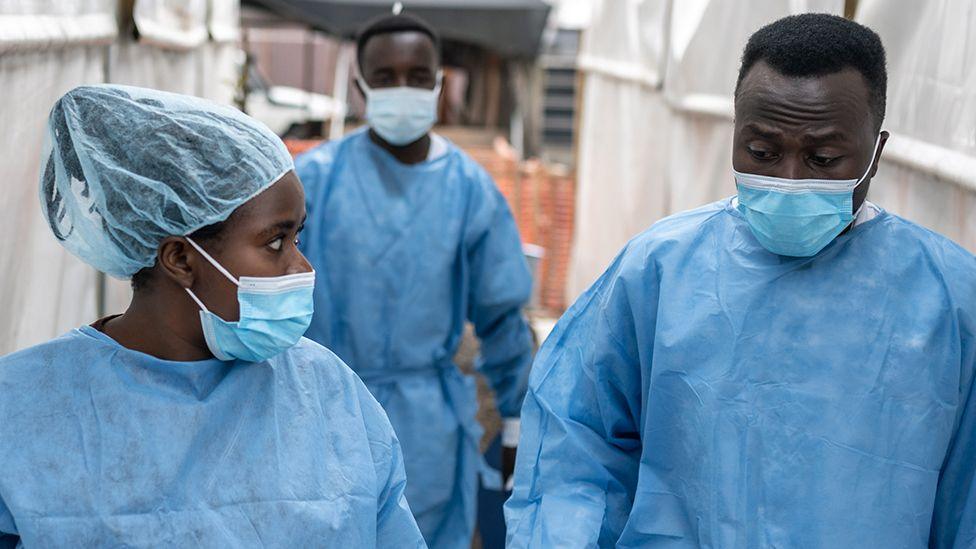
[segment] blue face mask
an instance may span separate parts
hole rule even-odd
[[[857,216],[853,211],[853,192],[868,176],[880,143],[880,134],[867,168],[861,178],[848,180],[788,179],[744,173],[733,171],[738,191],[738,209],[744,216],[752,232],[762,246],[771,252],[779,255],[795,257],[811,257],[818,253],[846,229]]]
[[[435,88],[431,90],[421,88],[401,87],[371,89],[361,77],[359,82],[366,96],[366,117],[370,126],[377,134],[391,145],[400,146],[409,144],[423,137],[433,126],[437,119],[437,108],[441,87],[442,76],[439,71]]]
[[[306,331],[311,321],[313,310],[314,271],[277,277],[242,277],[238,280],[234,277],[195,242],[188,238],[188,242],[195,248],[220,272],[238,286],[239,320],[235,322],[225,321],[207,309],[189,288],[185,289],[201,309],[200,314],[201,323],[208,348],[217,359],[227,361],[238,359],[249,362],[262,362],[295,345]]]

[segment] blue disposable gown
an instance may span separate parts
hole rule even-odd
[[[300,247],[319,274],[315,290],[315,314],[307,336],[331,348],[359,374],[387,412],[403,446],[407,477],[407,497],[428,544],[435,548],[469,548],[474,524],[478,473],[482,462],[478,450],[479,427],[475,419],[477,404],[473,379],[462,375],[452,362],[466,319],[472,321],[482,344],[478,367],[494,387],[501,415],[517,417],[525,391],[532,350],[530,333],[521,311],[531,291],[531,279],[522,253],[518,232],[506,203],[485,171],[452,144],[442,157],[413,165],[403,165],[361,131],[325,144],[298,158],[295,169],[305,186],[308,218]]]
[[[976,537],[976,406],[972,382],[976,359],[976,259],[946,239],[885,212],[844,234],[811,259],[774,256],[759,245],[741,215],[726,201],[664,220],[630,242],[601,278],[566,313],[539,354],[524,404],[515,491],[506,506],[510,547],[863,548],[973,547]]]
[[[172,363],[124,348],[102,333],[87,326],[52,341],[0,359],[0,534],[19,535],[25,547],[424,547],[404,496],[405,479],[398,442],[384,413],[357,377],[331,353],[308,339],[264,363],[205,361]],[[0,537],[0,547],[15,539]]]

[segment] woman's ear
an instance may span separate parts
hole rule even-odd
[[[194,283],[194,260],[190,253],[191,246],[184,238],[176,237],[167,237],[160,243],[157,254],[157,266],[162,275],[183,288],[191,288]]]

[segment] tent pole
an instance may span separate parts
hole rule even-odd
[[[345,113],[347,109],[348,87],[349,74],[353,53],[352,47],[348,44],[344,42],[340,42],[333,84],[333,97],[339,104],[342,108],[342,112],[334,114],[332,118],[328,137],[331,139],[337,139],[343,136],[344,130]]]

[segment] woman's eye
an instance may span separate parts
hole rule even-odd
[[[269,247],[276,251],[280,251],[282,247],[283,242],[283,238],[282,237],[278,237],[272,241],[268,244]]]

